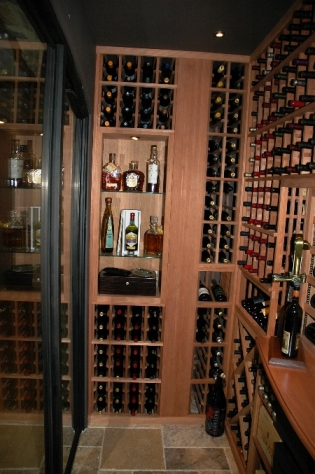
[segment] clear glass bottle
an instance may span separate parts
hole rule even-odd
[[[128,253],[128,255],[134,255],[134,254],[138,249],[138,228],[135,223],[135,213],[130,213],[130,221],[128,225],[125,230],[125,247]]]
[[[146,191],[149,192],[159,192],[160,168],[160,163],[157,156],[157,146],[152,144],[151,149],[150,157],[147,161],[147,180]]]
[[[124,172],[123,175],[123,190],[125,191],[129,191],[142,192],[143,188],[144,180],[144,173],[138,169],[138,161],[131,161],[129,165],[129,170]]]
[[[115,153],[109,153],[109,161],[103,166],[102,179],[102,190],[115,191],[119,191],[121,187],[121,170],[120,166],[116,165],[115,160],[116,156]]]
[[[158,216],[150,216],[150,228],[145,232],[144,237],[144,255],[149,256],[161,256],[163,248],[163,231],[158,228]]]
[[[109,198],[105,198],[105,203],[106,205],[102,221],[101,232],[101,253],[112,253],[114,245],[114,222],[111,205],[112,205],[112,198],[107,197]]]
[[[20,140],[16,139],[12,141],[12,149],[10,158],[8,160],[8,174],[7,185],[10,187],[21,187],[23,182],[23,170],[24,162],[20,154]]]

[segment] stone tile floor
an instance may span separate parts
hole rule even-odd
[[[185,474],[239,474],[226,437],[212,438],[205,433],[203,425],[158,425],[150,427],[127,427],[88,428],[81,436],[72,472],[74,474],[127,474],[141,472],[141,474],[152,474],[170,471],[174,474],[185,472]]]
[[[79,444],[71,474],[162,474],[168,472],[172,474],[214,474],[239,474],[225,435],[217,438],[212,438],[205,433],[204,426],[200,425],[163,425],[120,427],[90,427],[81,434]],[[12,431],[1,430],[0,440],[0,474],[44,474],[43,442],[35,442],[30,446],[28,437],[21,426],[19,456],[16,456],[16,443],[9,442]],[[64,428],[64,460],[66,465],[73,436],[72,428]],[[2,444],[6,439],[7,445]],[[15,430],[15,441],[17,440]],[[10,445],[12,449],[10,456]]]

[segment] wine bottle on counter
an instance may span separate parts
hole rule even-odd
[[[213,387],[209,386],[209,392],[207,396],[206,413],[205,429],[206,433],[214,437],[221,436],[224,432],[224,426],[226,414],[226,398],[223,389],[223,380],[225,377],[223,373],[222,374],[215,376],[215,383]]]
[[[303,311],[299,303],[299,288],[294,288],[292,297],[292,301],[286,308],[284,313],[283,328],[281,346],[281,351],[285,356],[289,358],[293,358],[297,357],[298,353],[300,334],[302,321],[302,317]]]

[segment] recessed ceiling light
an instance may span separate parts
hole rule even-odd
[[[219,30],[217,31],[216,31],[214,35],[216,36],[214,37],[221,38],[226,34],[222,31],[220,30]]]
[[[136,136],[131,136],[131,139],[134,140],[138,140],[141,138]]]

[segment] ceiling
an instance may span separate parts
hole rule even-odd
[[[247,55],[253,52],[263,39],[277,23],[288,9],[295,2],[291,0],[265,0],[261,1],[245,0],[99,0],[87,1],[81,0],[87,30],[94,44],[99,45],[196,51]],[[214,38],[214,32],[220,29],[227,33],[223,39]]]

